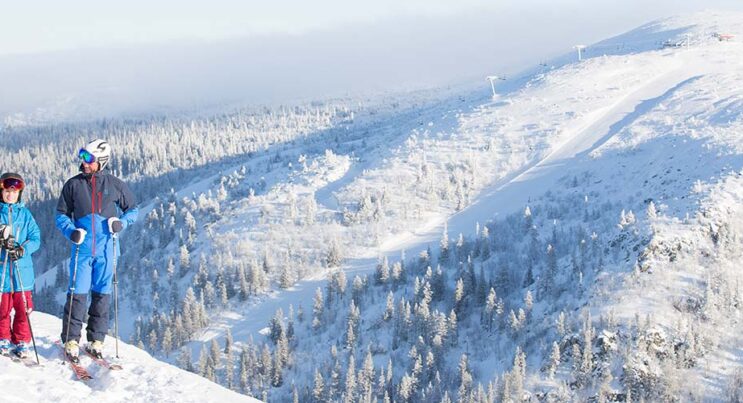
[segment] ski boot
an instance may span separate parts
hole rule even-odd
[[[87,352],[91,355],[96,358],[101,359],[103,358],[103,343],[104,342],[95,340],[91,343],[87,344],[86,349]]]
[[[77,341],[73,340],[70,340],[65,343],[64,347],[64,351],[66,356],[71,362],[75,363],[79,363],[79,345]]]
[[[0,355],[5,356],[9,356],[10,354],[11,344],[10,340],[6,339],[0,339]]]
[[[31,349],[28,343],[24,342],[19,342],[16,346],[15,351],[14,351],[16,356],[22,359],[24,359],[28,357]]]

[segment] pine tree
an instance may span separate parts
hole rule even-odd
[[[202,377],[206,377],[206,376],[208,372],[208,364],[209,358],[206,347],[203,343],[200,350],[199,359],[199,373]]]
[[[293,339],[295,333],[294,326],[294,311],[292,303],[291,305],[290,303],[289,308],[286,331],[286,336],[287,340],[289,340]]]
[[[524,382],[526,378],[526,355],[522,352],[521,348],[517,346],[514,358],[514,362],[510,377],[513,394],[515,397],[514,401],[521,401],[524,393]]]
[[[393,317],[394,313],[394,296],[392,292],[390,291],[387,296],[386,302],[386,306],[385,311],[383,315],[383,319],[384,321],[388,321]]]
[[[560,363],[561,358],[560,353],[560,348],[557,342],[553,340],[551,355],[550,353],[550,358],[549,375],[550,379],[553,379],[558,368]]]
[[[448,227],[448,223],[445,221],[442,236],[440,242],[440,251],[439,260],[442,264],[448,260],[450,256],[449,250]]]
[[[166,269],[166,272],[168,279],[171,283],[175,276],[175,265],[172,258],[171,257],[168,261]]]
[[[287,337],[285,332],[282,332],[279,337],[277,341],[277,345],[275,353],[282,368],[288,366],[290,357],[289,344]]]
[[[458,333],[457,316],[454,310],[452,310],[448,318],[448,328],[449,338],[453,346],[457,344],[458,340]]]
[[[240,355],[239,376],[240,389],[242,392],[247,394],[250,388],[249,385],[249,378],[253,371],[249,357],[248,349],[245,346],[242,350]]]
[[[163,333],[162,344],[162,348],[165,353],[166,357],[166,358],[170,355],[169,354],[173,347],[173,343],[172,332],[170,327],[166,327]]]
[[[398,393],[399,401],[404,402],[410,402],[412,399],[414,392],[415,392],[412,379],[406,372],[401,379],[398,388]]]
[[[314,402],[318,403],[325,402],[325,389],[324,380],[322,375],[317,368],[315,369],[314,380],[314,384],[312,394]]]
[[[250,287],[247,278],[246,270],[244,264],[239,264],[237,271],[238,275],[238,282],[239,292],[238,294],[240,301],[245,301],[249,298],[250,292]]]
[[[156,350],[157,352],[158,344],[158,337],[157,333],[155,329],[152,329],[149,335],[148,340],[148,345],[150,349],[150,351],[154,353]]]
[[[547,266],[542,277],[542,290],[545,296],[553,292],[555,288],[555,280],[557,273],[557,262],[555,250],[552,244],[547,245]],[[539,297],[543,299],[545,297]]]
[[[216,298],[217,294],[215,289],[211,282],[207,282],[203,289],[201,294],[204,298],[205,306],[211,308],[216,306]]]
[[[273,363],[271,353],[267,345],[263,344],[260,357],[260,372],[263,376],[265,380],[271,377],[273,372]]]
[[[340,391],[340,384],[341,370],[340,363],[336,356],[334,361],[334,365],[331,371],[330,378],[328,386],[328,401],[335,401]],[[332,347],[335,348],[335,346]]]
[[[229,300],[227,287],[225,282],[221,280],[218,284],[219,286],[219,290],[220,302],[222,307],[227,307],[228,305]]]
[[[454,311],[461,314],[464,303],[464,298],[465,294],[463,278],[459,278],[456,284],[454,294]]]
[[[186,245],[182,245],[179,252],[180,272],[181,277],[187,273],[190,268],[190,254],[188,249]],[[169,263],[169,265],[172,264],[172,259]]]
[[[339,245],[336,240],[331,241],[331,242],[325,258],[326,266],[327,268],[339,267],[342,260],[342,256]]]
[[[527,287],[531,286],[534,282],[535,281],[533,273],[531,264],[527,262],[527,270],[524,276],[523,282],[522,283],[522,287],[526,288]]]
[[[496,306],[497,302],[495,289],[491,287],[486,300],[486,304],[484,310],[484,323],[487,328],[489,332],[492,331],[492,326],[494,321]]]
[[[371,352],[372,351],[368,350],[363,363],[361,371],[358,378],[358,385],[360,393],[364,398],[370,397],[372,394],[374,382],[374,365]]]
[[[234,390],[235,387],[234,382],[234,361],[232,351],[230,348],[225,355],[225,359],[224,363],[225,367],[225,376],[224,378],[226,387],[231,390]]]
[[[525,232],[526,232],[530,231],[533,227],[533,219],[531,209],[527,206],[524,211],[524,222]]]
[[[382,285],[387,284],[390,278],[390,269],[387,257],[384,256],[381,262],[377,264],[376,268],[375,277],[375,283],[378,285]]]
[[[515,335],[521,328],[521,324],[522,325],[519,321],[518,317],[516,315],[515,311],[511,310],[509,316],[509,324],[512,331]]]
[[[154,294],[158,293],[160,286],[159,281],[159,277],[157,269],[153,269],[152,273],[151,274],[151,279],[150,279],[152,287],[152,293]]]
[[[402,261],[394,262],[392,269],[392,276],[393,284],[396,286],[403,284],[407,281],[407,274],[403,265]]]
[[[178,360],[177,362],[179,367],[190,372],[194,372],[194,368],[192,363],[191,348],[187,346],[182,347],[178,356]]]
[[[282,308],[278,308],[270,322],[270,339],[275,345],[278,341],[279,337],[284,334],[283,321],[284,316]]]
[[[290,272],[290,265],[282,265],[280,274],[279,283],[279,288],[286,289],[292,286],[294,282],[292,276]]]
[[[221,350],[218,343],[216,338],[211,339],[210,352],[210,357],[212,361],[214,364],[214,368],[216,368],[220,366],[221,360]]]
[[[275,387],[279,387],[283,385],[283,366],[281,361],[282,359],[276,351],[273,358],[273,368],[271,382],[271,386]]]
[[[349,403],[354,403],[356,400],[356,392],[357,384],[356,377],[355,360],[353,354],[350,354],[349,358],[348,367],[345,380],[344,395],[344,402]]]
[[[316,330],[319,329],[322,324],[323,315],[324,307],[324,299],[322,290],[319,286],[316,290],[313,302],[313,315],[312,328]]]
[[[352,298],[358,306],[360,302],[361,297],[365,289],[365,281],[357,274],[354,278],[352,285]]]
[[[647,208],[647,216],[649,220],[653,220],[657,219],[657,210],[655,205],[653,201],[651,200],[648,205]]]
[[[467,402],[467,398],[471,390],[472,386],[473,379],[468,365],[468,358],[466,354],[461,354],[458,366],[459,379],[458,398],[458,402],[463,403]]]
[[[567,330],[566,317],[564,311],[561,311],[558,317],[558,319],[556,325],[556,329],[557,333],[561,338],[565,336]]]

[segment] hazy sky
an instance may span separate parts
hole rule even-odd
[[[4,1],[0,15],[0,122],[13,113],[63,113],[65,108],[84,106],[90,113],[103,115],[160,108],[194,107],[224,102],[271,103],[332,96],[441,85],[478,80],[488,73],[512,72],[569,50],[576,42],[587,44],[627,31],[654,19],[702,9],[743,10],[743,1],[713,0],[702,2],[686,0],[626,1],[591,0],[488,0],[362,0],[178,1],[131,0],[123,2],[83,0],[49,1]]]

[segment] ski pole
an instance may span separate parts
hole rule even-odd
[[[40,364],[34,335],[30,318],[31,313],[29,309],[28,302],[26,296],[26,292],[24,289],[23,283],[20,272],[16,262],[14,266],[16,271],[16,275],[21,289],[21,293],[27,320],[34,350],[36,358],[37,364],[41,365]],[[13,286],[11,283],[11,287]]]
[[[7,239],[2,240],[2,248],[0,249],[5,249],[5,255],[3,263],[2,275],[2,279],[0,281],[0,296],[2,295],[4,288],[5,279],[7,271],[6,270],[8,266],[9,250],[7,249],[8,241],[12,236],[12,207],[9,211],[9,215],[10,235]],[[12,304],[12,300],[10,303]],[[12,283],[11,288],[12,290]]]
[[[69,290],[70,294],[68,309],[69,309],[67,322],[66,333],[64,342],[67,343],[69,338],[69,333],[71,321],[72,311],[72,305],[74,292],[75,288],[76,276],[78,265],[78,261],[80,245],[78,244],[75,249],[73,272],[72,279]]]
[[[117,241],[117,235],[115,232],[112,237],[113,237],[113,275],[114,297],[114,303],[115,323],[114,321],[115,338],[116,358],[119,359],[119,346],[118,341],[119,337],[118,330],[118,296],[117,263]]]
[[[9,254],[7,250],[5,252],[5,256],[3,262],[2,277],[0,280],[0,295],[3,293],[6,273],[7,273],[6,269],[8,264],[8,256]],[[3,248],[4,250],[4,244],[3,246],[2,250]]]

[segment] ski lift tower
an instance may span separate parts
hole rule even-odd
[[[505,77],[501,77],[496,75],[490,75],[486,77],[490,82],[492,91],[492,97],[495,99],[497,95],[495,90],[494,83],[497,80],[505,80]]]
[[[582,50],[586,48],[586,46],[584,45],[578,44],[580,45],[575,45],[573,48],[577,50],[578,60],[579,61],[583,60],[582,59]]]

